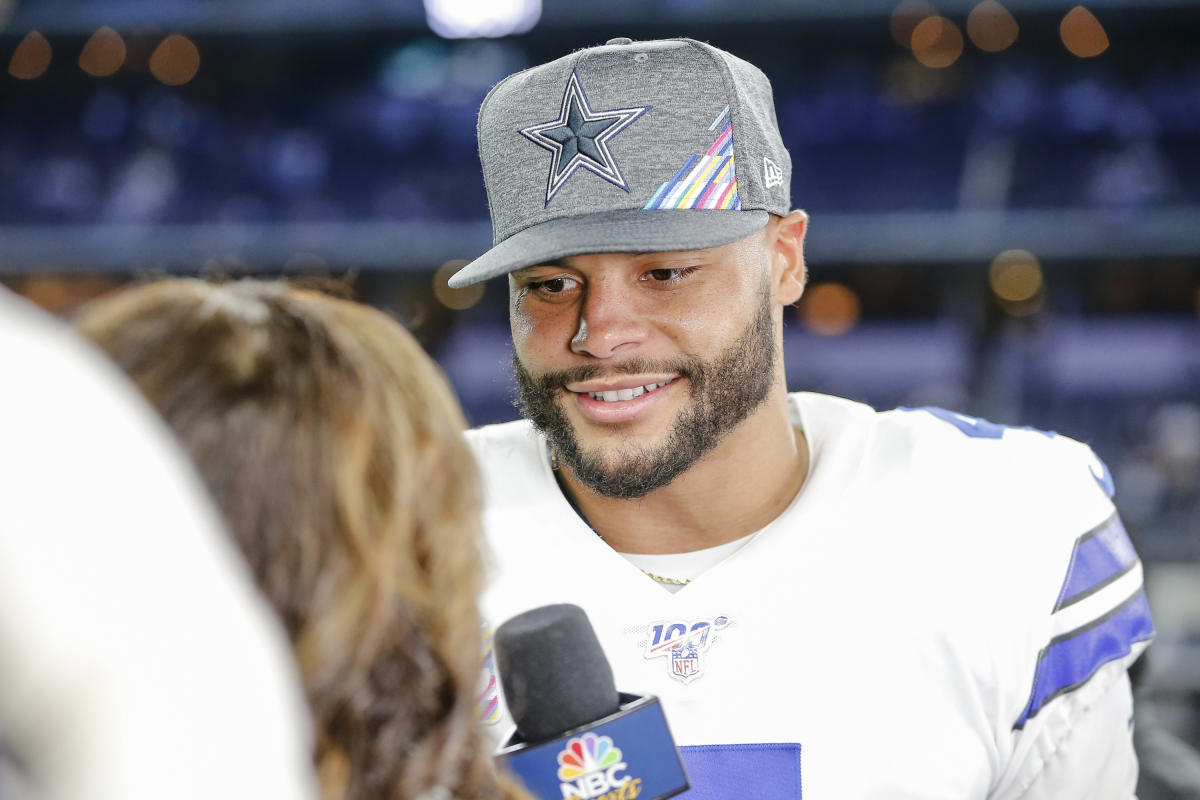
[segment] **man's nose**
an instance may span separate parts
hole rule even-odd
[[[624,286],[617,280],[598,280],[589,283],[585,289],[577,330],[570,343],[570,349],[575,353],[589,355],[598,358],[607,358],[634,350],[646,339],[647,331],[643,316],[638,310],[633,288]]]

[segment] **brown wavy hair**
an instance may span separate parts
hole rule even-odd
[[[129,374],[189,451],[266,596],[276,609],[294,646],[316,729],[315,760],[325,800],[363,800],[450,796],[462,798],[525,796],[495,771],[485,749],[474,698],[481,672],[482,644],[476,601],[481,584],[479,479],[462,435],[464,418],[440,370],[399,324],[366,306],[277,282],[241,281],[217,285],[198,280],[172,279],[121,291],[87,306],[76,324]]]

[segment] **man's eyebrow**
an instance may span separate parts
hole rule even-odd
[[[566,257],[559,257],[561,258],[552,259],[535,263],[513,270],[512,275],[519,276],[532,270],[543,268],[549,268],[562,269],[569,268]]]
[[[542,268],[555,268],[568,269],[572,266],[568,263],[570,256],[566,256],[535,263],[513,270],[511,274],[515,276],[519,276],[531,270]],[[627,255],[636,258],[643,258],[661,255],[667,251],[641,251],[635,252],[619,251],[623,255]]]

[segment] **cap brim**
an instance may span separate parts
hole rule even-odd
[[[761,210],[736,211],[724,210],[646,210],[634,209],[552,219],[518,232],[498,244],[454,274],[448,281],[451,288],[460,288],[526,267],[573,255],[613,252],[654,252],[703,249],[737,241],[763,228],[769,219],[769,212]]]

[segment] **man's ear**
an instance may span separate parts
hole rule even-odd
[[[807,227],[808,215],[802,210],[796,209],[786,216],[773,218],[772,251],[772,280],[777,302],[781,305],[791,305],[800,299],[806,286],[807,276],[803,247]]]

